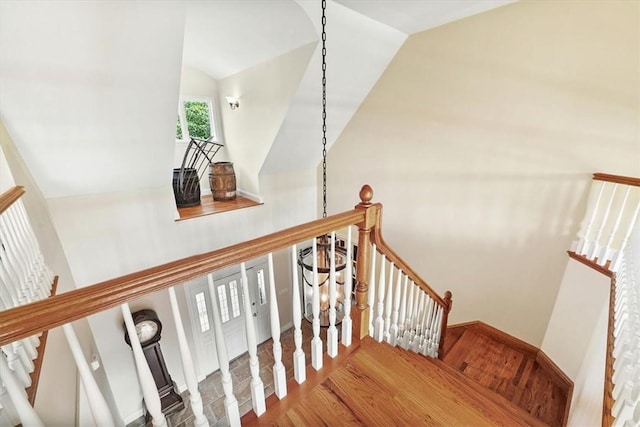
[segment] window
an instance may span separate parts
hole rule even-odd
[[[229,313],[229,309],[227,297],[226,286],[221,284],[217,289],[220,306],[221,316],[222,323],[226,323],[230,318]]]
[[[217,140],[215,128],[215,123],[213,119],[213,110],[211,100],[204,98],[191,98],[182,100],[179,106],[176,127],[176,140],[181,141],[187,141],[192,138]]]
[[[196,302],[201,330],[201,332],[205,332],[209,330],[210,327],[209,324],[207,309],[206,305],[204,292],[199,292],[201,293],[196,294]]]

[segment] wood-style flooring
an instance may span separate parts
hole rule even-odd
[[[530,350],[509,344],[499,337],[495,337],[488,328],[470,326],[465,328],[454,328],[448,330],[444,348],[445,354],[443,361],[486,390],[500,397],[496,399],[515,405],[549,426],[562,426],[568,410],[567,406],[569,398],[567,391],[548,370],[545,366],[541,366],[536,359],[536,355]]]
[[[179,216],[178,221],[208,215],[209,215],[261,205],[262,203],[238,195],[235,199],[226,201],[214,201],[212,194],[203,194],[201,197],[201,204],[190,207],[177,208]]]
[[[428,360],[422,356],[365,338],[358,349],[349,354],[336,367],[327,370],[327,374],[316,385],[301,392],[296,392],[294,383],[289,382],[290,395],[280,401],[269,399],[267,412],[257,419],[252,412],[242,418],[242,425],[315,426],[497,426],[526,426],[532,424],[525,418],[521,418],[499,404],[466,386],[464,377],[438,361]]]

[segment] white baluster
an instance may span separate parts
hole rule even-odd
[[[399,312],[401,295],[402,291],[402,272],[398,267],[397,282],[395,288],[393,305],[393,309],[391,317],[390,335],[388,341],[391,346],[396,346],[399,328],[398,323]]]
[[[419,307],[417,312],[416,325],[416,330],[411,349],[415,352],[419,352],[423,337],[423,325],[426,314],[426,295],[423,291],[419,290]]]
[[[44,427],[44,425],[27,399],[26,392],[13,375],[3,352],[0,350],[0,377],[6,388],[9,396],[19,416],[23,427]]]
[[[319,318],[320,310],[319,280],[318,276],[317,257],[317,245],[316,238],[314,237],[312,246],[313,264],[313,279],[312,290],[313,294],[312,299],[312,309],[313,321],[312,319],[313,337],[311,343],[312,366],[315,370],[319,370],[323,367],[322,346],[322,342],[320,336],[320,322]]]
[[[21,422],[19,416],[15,408],[5,387],[3,385],[0,377],[0,425],[5,426],[16,426],[22,423]]]
[[[617,272],[620,267],[623,257],[624,251],[628,244],[639,215],[640,209],[640,201],[638,201],[633,215],[629,222],[625,235],[618,251],[611,262],[610,269],[613,272]]]
[[[20,382],[23,388],[29,387],[31,384],[31,378],[29,374],[33,369],[33,364],[30,366],[26,364],[21,356],[20,347],[15,344],[17,343],[13,343],[3,346],[2,345],[2,350],[6,355],[8,364],[13,371],[16,379]]]
[[[106,401],[97,384],[90,368],[86,360],[83,352],[74,330],[71,324],[66,324],[62,327],[70,349],[75,361],[82,384],[84,388],[94,421],[97,426],[104,427],[116,426]]]
[[[351,227],[347,227],[347,241],[346,256],[347,262],[345,270],[344,297],[343,303],[344,315],[342,322],[342,343],[345,347],[349,347],[352,342],[352,330],[351,307],[352,281],[353,277],[352,264],[353,266],[352,255]]]
[[[579,241],[575,251],[577,253],[583,255],[587,254],[589,250],[592,242],[588,240],[591,232],[592,227],[598,212],[599,205],[606,185],[606,181],[602,181],[591,215],[583,236]]]
[[[371,265],[371,270],[369,283],[368,296],[368,304],[370,308],[369,319],[369,336],[375,337],[375,298],[376,291],[375,287],[376,269],[376,255],[377,251],[374,243],[372,248]]]
[[[405,323],[404,330],[404,336],[401,344],[403,349],[408,349],[411,339],[412,328],[412,324],[414,312],[414,290],[415,286],[412,281],[407,284],[408,301],[407,308],[407,314],[404,323]]]
[[[233,388],[232,379],[229,368],[229,359],[223,332],[220,311],[217,301],[215,299],[216,292],[212,274],[207,274],[209,292],[211,300],[213,323],[217,356],[221,374],[223,389],[225,396],[224,403],[227,420],[230,426],[237,427],[241,426],[238,403],[233,393]]]
[[[598,258],[598,265],[604,266],[609,259],[610,261],[613,250],[612,246],[614,239],[620,225],[621,220],[625,212],[625,207],[629,197],[631,188],[632,187],[628,186],[627,187],[624,198],[613,226],[606,244],[600,252],[594,255]]]
[[[26,230],[32,245],[35,249],[38,258],[38,262],[41,269],[46,276],[49,290],[51,290],[51,286],[53,282],[54,277],[52,272],[46,265],[33,229],[28,218],[28,216],[22,200],[20,200],[15,204],[20,212],[19,218],[20,218],[22,223]]]
[[[422,337],[420,346],[422,347],[423,353],[428,344],[428,342],[431,336],[430,324],[431,324],[433,313],[433,301],[425,291],[425,312],[424,316],[422,320]]]
[[[46,298],[49,294],[48,286],[42,286],[39,268],[37,264],[36,255],[30,248],[30,242],[23,229],[19,220],[19,212],[16,205],[14,203],[6,212],[8,221],[11,225],[13,229],[20,256],[24,259],[24,263],[26,267],[29,279],[34,289],[36,295],[36,299],[41,299]]]
[[[166,427],[167,425],[166,419],[161,409],[161,401],[152,374],[145,357],[139,340],[128,303],[121,304],[121,309],[132,349],[140,383],[146,407],[152,417],[152,422],[155,427],[161,426]]]
[[[264,413],[266,408],[263,383],[259,375],[259,362],[257,354],[257,343],[248,287],[249,286],[246,271],[246,266],[244,262],[241,265],[241,271],[243,298],[245,317],[245,328],[249,358],[249,365],[252,377],[251,386],[253,409],[255,413],[258,417]]]
[[[603,231],[608,219],[611,209],[612,204],[614,200],[618,184],[614,184],[609,200],[598,230],[594,239],[592,248],[590,252],[587,256],[588,258],[593,260],[599,253],[601,248],[600,241]]]
[[[183,371],[190,397],[190,404],[195,420],[195,425],[198,427],[208,426],[208,421],[203,412],[203,404],[200,392],[199,393],[197,378],[191,353],[186,336],[174,288],[173,286],[168,289],[171,307],[176,328]]]
[[[270,300],[270,319],[273,347],[274,364],[273,368],[274,388],[276,396],[280,399],[284,398],[287,394],[286,379],[286,375],[284,366],[282,362],[282,348],[280,340],[280,323],[274,274],[273,259],[272,253],[268,253],[268,257]]]
[[[412,312],[413,312],[411,320],[410,333],[408,342],[407,347],[409,349],[413,348],[414,341],[416,336],[417,330],[419,311],[419,302],[420,298],[419,287],[413,283],[412,291],[413,297],[413,308]]]
[[[329,289],[329,327],[327,331],[327,354],[334,359],[338,353],[338,332],[335,324],[336,322],[336,308],[337,290],[335,264],[335,232],[332,232],[331,236],[330,257]]]
[[[397,341],[398,345],[403,346],[405,328],[406,324],[407,300],[408,276],[405,274],[403,274],[404,280],[402,287],[401,302],[399,315],[398,322],[398,328]]]
[[[384,324],[384,330],[383,337],[386,342],[390,343],[390,336],[391,316],[393,301],[393,276],[394,266],[390,261],[389,266],[389,277],[387,283],[387,291],[385,299]]]
[[[382,254],[379,283],[378,290],[378,301],[376,311],[376,317],[374,327],[374,339],[379,342],[382,342],[384,335],[384,322],[383,318],[384,308],[385,286],[386,275],[385,272],[385,254]]]
[[[295,351],[293,355],[294,369],[294,378],[301,385],[306,379],[305,355],[302,347],[302,339],[301,322],[302,318],[301,309],[301,302],[299,285],[298,272],[296,267],[297,263],[297,250],[296,245],[292,245],[291,253],[292,279],[292,296],[294,332]]]

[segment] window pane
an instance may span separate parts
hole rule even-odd
[[[210,113],[208,103],[203,101],[187,101],[184,103],[186,122],[187,120],[188,133],[190,137],[202,139],[207,139],[211,136]]]
[[[223,323],[226,323],[230,318],[229,314],[229,310],[227,298],[226,287],[225,285],[222,285],[217,288],[219,303],[220,303],[221,319]]]
[[[201,293],[196,294],[196,302],[199,318],[201,328],[201,332],[205,332],[210,329],[207,310],[206,305],[204,292],[199,292]]]
[[[240,304],[238,294],[237,283],[234,279],[234,281],[230,282],[230,290],[232,305],[232,313],[234,318],[238,317],[240,314]]]
[[[176,135],[176,139],[178,140],[182,140],[183,138],[182,129],[180,121],[180,117],[178,114],[177,118]]]
[[[262,305],[266,304],[266,289],[264,277],[264,271],[265,270],[261,269],[257,272],[258,285],[259,295],[259,299],[260,305]]]

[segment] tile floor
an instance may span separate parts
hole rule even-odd
[[[199,383],[199,390],[203,399],[204,412],[211,426],[221,427],[228,426],[224,409],[224,395],[220,371],[216,371]],[[248,352],[230,362],[230,370],[232,378],[234,395],[238,401],[241,416],[252,410],[249,362]],[[260,376],[263,382],[266,397],[274,393],[272,368],[274,363],[272,348],[272,340],[270,339],[258,346],[258,354],[260,369]],[[295,346],[293,335],[293,328],[281,333],[281,342],[283,354],[283,363],[285,367],[287,380],[293,377],[293,353]],[[194,418],[189,405],[189,394],[186,390],[182,395],[186,408],[180,411],[167,416],[169,427],[189,427],[194,426]],[[304,320],[302,324],[303,336],[303,348],[305,352],[306,364],[310,364],[310,342],[312,335],[311,325]],[[128,427],[140,427],[145,426],[144,418],[142,417],[126,426]],[[326,328],[322,328],[323,346],[326,350]],[[150,421],[146,426],[151,426]]]

